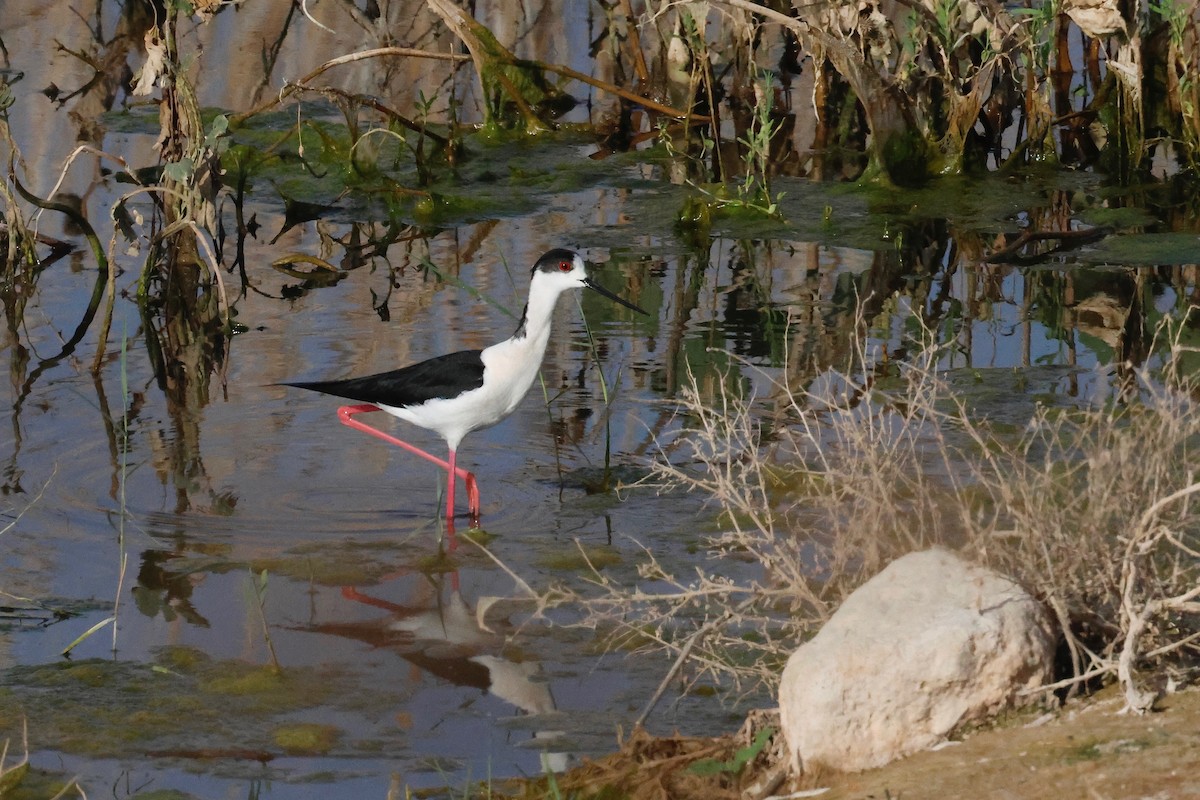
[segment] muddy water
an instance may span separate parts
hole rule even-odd
[[[95,323],[68,353],[61,352],[84,312],[98,272],[83,247],[22,286],[29,304],[1,350],[11,378],[0,391],[8,422],[0,446],[9,529],[0,536],[0,589],[14,609],[0,629],[0,732],[15,744],[25,720],[33,765],[56,775],[77,775],[88,792],[175,789],[201,796],[384,797],[390,785],[424,787],[542,771],[609,749],[651,695],[669,662],[600,651],[590,632],[570,628],[570,608],[531,618],[512,575],[468,541],[451,546],[437,518],[443,477],[432,467],[336,422],[334,400],[272,385],[278,381],[363,374],[497,341],[512,332],[533,260],[551,246],[577,247],[599,266],[597,280],[652,312],[641,319],[594,296],[561,303],[542,379],[511,419],[467,438],[459,457],[480,475],[487,549],[515,575],[536,588],[585,582],[580,546],[616,581],[634,584],[642,545],[668,561],[739,576],[748,566],[713,562],[697,546],[717,522],[702,498],[633,489],[599,492],[607,443],[617,477],[631,482],[686,423],[674,414],[689,366],[705,390],[722,381],[770,398],[772,379],[802,385],[825,368],[844,365],[863,331],[873,347],[901,358],[920,319],[951,344],[944,361],[987,413],[1021,419],[1021,401],[1104,397],[1114,383],[1107,364],[1128,321],[1132,272],[1096,271],[1074,261],[1031,270],[980,262],[981,243],[1062,202],[1053,183],[982,181],[883,199],[788,179],[777,183],[787,224],[721,223],[699,244],[679,238],[672,223],[684,195],[660,162],[626,156],[593,163],[589,138],[564,135],[513,145],[478,145],[477,158],[529,176],[498,209],[493,186],[467,189],[492,204],[475,219],[455,219],[363,261],[331,285],[313,285],[269,267],[280,256],[309,253],[343,264],[337,239],[372,221],[372,204],[345,197],[322,218],[286,228],[282,202],[264,180],[248,202],[260,232],[246,243],[246,279],[225,275],[241,329],[219,370],[194,378],[190,401],[163,392],[148,354],[146,324],[133,301],[142,256],[115,247],[119,297],[97,377],[88,368],[101,345]],[[11,122],[33,187],[45,194],[77,141],[79,104],[58,107],[39,91],[86,81],[78,62],[54,50],[45,13],[32,3],[3,31],[10,62],[26,73]],[[206,102],[237,110],[255,101],[253,86],[235,78],[249,41],[267,42],[263,3],[199,31],[211,64],[229,63],[201,83]],[[698,693],[664,699],[650,728],[697,733],[731,729],[743,708]],[[77,195],[106,242],[108,211],[124,189],[86,158],[69,170],[64,190]],[[285,41],[272,80],[303,73],[325,58],[363,46],[299,28]],[[1144,271],[1147,319],[1174,313],[1194,285],[1181,267]],[[153,163],[154,130],[100,132],[95,143],[139,166]],[[438,453],[437,437],[382,420],[372,421]],[[1100,195],[1100,180],[1075,178],[1072,201],[1085,206]],[[60,37],[92,18],[120,30],[114,8],[64,21]],[[46,214],[41,232],[80,243],[58,215]],[[566,27],[571,42],[586,42],[593,19],[584,15]],[[551,41],[548,59],[581,48]],[[79,636],[110,617],[112,622],[60,655]]]

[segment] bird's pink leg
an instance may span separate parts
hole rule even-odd
[[[449,522],[453,520],[455,511],[455,505],[454,501],[456,481],[456,473],[455,469],[456,457],[456,451],[451,448],[448,457],[448,473],[446,499],[447,499],[446,518]]]
[[[369,404],[341,406],[338,410],[338,415],[341,422],[346,425],[369,434],[391,444],[398,446],[447,470],[449,474],[448,495],[448,508],[452,510],[454,476],[462,478],[466,485],[470,518],[472,525],[478,526],[480,515],[480,496],[474,473],[455,466],[453,451],[450,461],[445,461],[411,444],[383,432],[353,418],[356,414],[380,411],[378,407]]]

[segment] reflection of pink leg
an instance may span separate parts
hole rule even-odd
[[[467,470],[455,466],[455,452],[450,450],[449,461],[444,461],[415,446],[394,437],[353,418],[356,414],[379,411],[378,407],[369,404],[341,406],[338,410],[339,419],[344,424],[402,448],[435,464],[448,471],[447,512],[447,519],[453,519],[453,507],[455,476],[463,479],[467,488],[469,513],[472,525],[478,525],[480,514],[480,498],[475,476]]]
[[[344,598],[383,609],[392,612],[400,612],[408,610],[405,606],[387,601],[364,594],[360,592],[353,586],[343,586],[341,591]]]
[[[367,605],[383,609],[392,613],[400,614],[413,611],[413,607],[404,605],[365,594],[353,586],[347,585],[341,587],[341,593],[344,598]],[[461,592],[459,571],[455,569],[450,572],[451,590],[456,594]],[[384,580],[402,577],[412,572],[406,569],[389,576],[385,576]],[[451,536],[453,536],[452,525],[451,527]]]

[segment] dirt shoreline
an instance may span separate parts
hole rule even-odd
[[[1009,798],[1057,800],[1068,798],[1162,798],[1200,798],[1200,690],[1193,689],[1164,696],[1156,711],[1142,716],[1117,714],[1124,703],[1114,690],[1071,704],[1051,715],[1019,720],[975,733],[954,744],[935,751],[920,753],[874,771],[828,779],[831,791],[821,795],[824,800],[877,797],[930,798]]]
[[[1140,716],[1118,714],[1123,702],[1113,689],[1071,703],[1059,710],[1041,715],[1026,713],[967,735],[936,750],[919,753],[885,767],[856,774],[808,775],[796,785],[784,784],[773,792],[779,798],[798,791],[825,800],[996,798],[1006,800],[1039,800],[1152,798],[1156,800],[1200,798],[1200,687],[1165,695],[1153,713]],[[582,765],[553,779],[553,787],[547,779],[503,787],[514,796],[615,797],[644,799],[744,798],[746,789],[762,779],[771,766],[759,757],[738,772],[732,769],[741,743],[732,736],[710,739],[640,736],[629,739],[619,752]],[[698,761],[706,762],[708,770],[692,767]],[[807,792],[825,788],[819,795]]]

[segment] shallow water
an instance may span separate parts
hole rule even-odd
[[[225,368],[204,381],[208,401],[179,402],[162,391],[147,355],[145,321],[130,298],[118,299],[103,367],[95,380],[87,369],[100,344],[93,324],[71,354],[54,359],[87,307],[96,265],[81,249],[39,275],[22,324],[4,343],[11,379],[0,392],[10,423],[0,442],[9,530],[2,535],[0,589],[33,618],[4,620],[0,640],[0,732],[16,742],[24,719],[36,767],[78,776],[92,797],[114,784],[123,791],[172,788],[202,796],[354,798],[385,795],[389,785],[462,786],[467,780],[543,772],[610,749],[646,703],[669,663],[600,651],[589,632],[567,627],[569,608],[532,621],[511,576],[467,540],[447,554],[437,518],[444,479],[435,468],[336,422],[337,400],[272,385],[282,380],[359,375],[502,339],[513,329],[534,259],[548,247],[575,246],[600,267],[597,280],[652,312],[644,320],[595,296],[561,303],[539,386],[505,423],[467,437],[459,458],[479,474],[488,550],[531,586],[584,582],[579,547],[604,560],[609,578],[633,584],[642,545],[666,561],[739,576],[749,566],[711,561],[697,545],[718,523],[703,498],[638,490],[591,492],[604,465],[606,437],[620,478],[632,482],[681,427],[675,403],[690,364],[703,390],[718,382],[746,385],[769,400],[772,378],[803,386],[824,369],[845,366],[862,332],[875,350],[901,355],[922,319],[950,349],[944,362],[985,413],[1020,424],[1029,402],[1057,398],[1083,403],[1111,392],[1114,331],[1126,322],[1114,274],[1063,261],[1032,271],[984,263],[963,253],[1050,205],[1057,190],[1037,180],[944,185],[923,194],[880,199],[792,179],[777,182],[788,227],[725,222],[699,247],[679,239],[672,225],[682,190],[636,156],[585,163],[584,177],[568,180],[556,165],[582,162],[593,147],[584,136],[566,135],[515,145],[480,145],[477,159],[534,173],[501,211],[503,184],[477,220],[456,220],[348,271],[334,286],[307,286],[268,265],[289,252],[343,258],[333,238],[347,235],[372,204],[351,196],[323,217],[285,230],[282,204],[266,188],[248,203],[262,229],[247,245],[247,282]],[[27,72],[14,133],[39,191],[51,186],[75,139],[64,114],[41,99],[48,41],[6,33],[10,59]],[[697,693],[666,697],[650,720],[650,730],[701,733],[732,730],[753,697],[734,707]],[[71,170],[67,182],[98,226],[123,188],[91,166]],[[1150,318],[1174,313],[1195,285],[1181,267],[1147,271]],[[103,137],[103,147],[141,165],[153,162],[153,133],[132,127]],[[134,293],[142,256],[117,254],[119,290]],[[370,420],[440,454],[436,436],[382,420]],[[236,109],[247,102],[213,76],[208,101]],[[1099,180],[1081,179],[1074,201],[1084,206],[1100,192]],[[1065,321],[1052,285],[1078,285]],[[57,216],[46,214],[41,231],[77,242]],[[71,641],[111,615],[115,623],[102,628],[61,658]],[[75,612],[61,622],[46,618],[57,607]],[[323,46],[317,61],[343,51]]]

